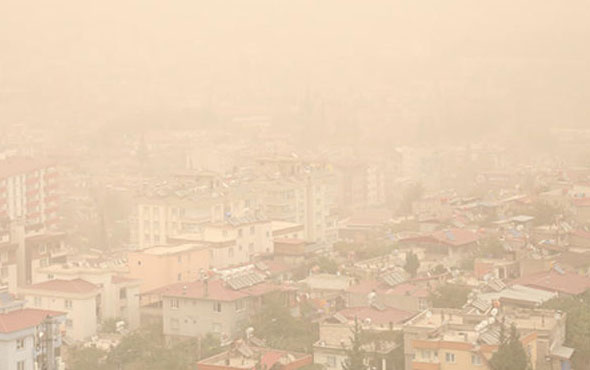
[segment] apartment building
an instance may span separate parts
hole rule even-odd
[[[201,243],[194,242],[175,245],[165,245],[129,252],[127,257],[128,269],[127,278],[140,280],[140,290],[142,293],[171,284],[178,282],[189,282],[200,278],[203,273],[209,269],[210,265],[210,251],[207,245]]]
[[[52,264],[65,262],[67,256],[69,251],[65,244],[65,233],[53,231],[44,231],[37,233],[27,235],[25,223],[22,220],[10,221],[0,225],[0,280],[6,282],[11,292],[16,292],[16,287],[44,280],[35,274],[38,269]]]
[[[328,196],[328,186],[325,177],[313,175],[286,178],[270,178],[258,181],[257,185],[259,189],[263,213],[271,220],[291,222],[303,225],[305,240],[312,242],[324,242],[333,240],[335,236],[335,227],[330,216],[331,202]]]
[[[308,354],[258,347],[251,345],[244,341],[239,340],[234,342],[229,350],[223,352],[199,361],[197,365],[199,370],[248,370],[265,369],[288,370],[294,370],[304,368],[312,363],[312,356]]]
[[[18,244],[11,243],[7,238],[4,242],[0,242],[0,286],[6,286],[10,292],[16,292],[17,284],[17,254]]]
[[[136,329],[139,325],[139,306],[140,280],[124,277],[120,268],[114,268],[105,263],[92,264],[88,262],[84,261],[82,262],[71,262],[64,264],[52,265],[38,269],[38,275],[47,277],[43,281],[55,279],[60,280],[75,280],[79,279],[92,283],[100,288],[99,303],[101,309],[99,321],[110,319],[124,320],[130,329]]]
[[[264,297],[274,293],[282,292],[288,295],[288,291],[284,291],[281,287],[264,281],[264,277],[255,271],[222,279],[209,280],[205,279],[188,283],[177,283],[158,290],[162,298],[163,331],[165,335],[195,337],[213,333],[225,339],[241,335],[244,326],[252,315],[260,309]]]
[[[56,369],[63,365],[60,354],[61,344],[61,327],[66,320],[64,312],[29,308],[20,308],[0,313],[0,370],[33,370],[41,368],[47,368]]]
[[[202,224],[209,223],[220,223],[231,217],[240,217],[257,209],[255,198],[247,189],[242,187],[230,188],[205,185],[195,188],[183,181],[175,186],[161,187],[149,192],[145,192],[137,201],[132,231],[132,243],[139,249],[168,243],[170,238],[183,234],[198,232]]]
[[[101,300],[99,296],[101,292],[98,286],[82,279],[66,280],[55,279],[39,283],[26,286],[19,289],[19,293],[26,300],[26,307],[32,308],[65,312],[67,316],[66,325],[66,330],[67,336],[75,340],[84,340],[96,334],[98,321],[101,316],[101,308],[100,304]]]
[[[484,314],[469,310],[435,309],[425,310],[404,324],[404,348],[406,369],[488,369],[487,362],[500,345],[500,323],[504,323],[506,331],[514,323],[534,370],[548,370],[558,368],[568,368],[573,349],[564,346],[565,334],[565,315],[557,311],[551,310],[512,308],[505,308]]]
[[[55,164],[46,161],[28,158],[16,157],[10,157],[0,161],[0,219],[6,218],[10,220],[20,219],[24,220],[27,233],[42,230],[56,224],[58,220],[57,213],[58,206],[57,169]]]
[[[484,336],[474,331],[453,331],[449,330],[433,338],[418,340],[414,340],[412,344],[416,352],[411,369],[419,370],[426,369],[449,370],[459,369],[464,370],[491,370],[488,362],[499,347],[498,335],[498,330],[487,330]],[[522,343],[531,358],[536,358],[536,333],[532,332],[520,338]],[[532,364],[532,370],[536,369],[535,364]]]

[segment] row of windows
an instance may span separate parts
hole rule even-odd
[[[239,312],[245,309],[246,305],[246,304],[245,300],[238,300],[234,302],[235,308],[235,312]],[[171,309],[175,310],[179,309],[180,305],[180,300],[176,298],[174,298],[170,300],[170,305]],[[218,312],[218,313],[222,312],[222,308],[223,306],[221,302],[217,301],[214,301],[212,307],[214,312]],[[193,302],[194,305],[197,302]]]
[[[420,359],[425,360],[436,360],[438,357],[438,352],[430,350],[419,350],[418,352],[420,355]],[[454,353],[450,352],[445,352],[445,357],[444,355],[445,362],[450,363],[456,363],[456,357]],[[471,361],[472,365],[481,365],[482,361],[480,356],[476,354],[471,354]]]
[[[34,298],[34,306],[37,307],[42,307],[43,305],[43,297],[37,296],[35,297]],[[72,309],[73,305],[73,304],[72,300],[68,299],[64,299],[64,308],[67,309]]]

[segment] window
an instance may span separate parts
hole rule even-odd
[[[122,299],[126,299],[127,297],[127,292],[126,288],[121,288],[119,291],[119,298]]]
[[[35,298],[34,296],[34,306],[37,307],[41,307],[42,305],[42,297],[40,297],[36,296]]]
[[[25,338],[20,338],[16,340],[16,348],[17,350],[21,350],[24,349],[25,345]]]
[[[250,228],[250,233],[252,236],[255,232],[255,228],[256,227],[252,226]]]
[[[219,302],[214,302],[213,304],[213,308],[214,312],[221,312],[221,303]]]
[[[252,252],[253,252],[254,248],[254,244],[252,243],[250,243],[249,246],[249,251]]]
[[[8,252],[3,252],[1,253],[0,254],[0,262],[4,262],[3,263],[8,261]]]
[[[454,353],[446,352],[445,354],[445,358],[446,362],[450,363],[454,363],[455,361],[455,355]]]
[[[426,310],[428,307],[428,302],[424,299],[419,299],[418,303],[418,307],[420,311]]]
[[[47,246],[45,244],[41,244],[40,246],[39,244],[39,249],[38,249],[40,254],[45,254],[47,251]]]
[[[241,228],[239,229],[238,230],[238,237],[242,237],[243,230]]]
[[[41,259],[40,260],[40,267],[44,267],[48,266],[49,262],[48,258],[43,258]]]
[[[72,307],[72,301],[68,299],[64,300],[64,307],[67,309],[71,309]]]
[[[73,327],[73,323],[71,319],[67,319],[66,322],[66,324],[67,328],[71,328]]]
[[[171,309],[178,309],[179,307],[179,300],[175,298],[174,298],[170,300],[170,305]]]
[[[171,318],[170,321],[170,326],[172,330],[178,330],[179,328],[179,320],[175,318]]]
[[[228,251],[228,255],[231,259],[234,255],[234,251],[233,247],[231,249],[230,247]]]
[[[17,370],[25,370],[25,361],[23,360],[17,362]]]
[[[7,278],[8,276],[8,267],[6,266],[2,266],[0,269],[0,277],[3,278]]]
[[[244,310],[244,300],[237,300],[235,303],[235,307],[236,311],[240,311]]]
[[[481,365],[481,358],[480,356],[476,354],[472,354],[471,357],[471,362],[473,365],[477,365],[477,366]]]
[[[182,263],[182,255],[179,255],[177,258],[177,262],[180,263]]]
[[[178,273],[177,275],[177,279],[178,281],[182,281],[182,273]]]

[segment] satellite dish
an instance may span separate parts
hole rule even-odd
[[[497,308],[493,308],[491,311],[491,315],[494,317],[498,314],[498,310]]]

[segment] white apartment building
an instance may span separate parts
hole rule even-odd
[[[57,368],[61,362],[60,350],[61,346],[61,332],[60,328],[66,320],[63,312],[52,311],[28,308],[18,309],[0,313],[0,370],[34,370],[40,368],[45,368],[41,362],[45,362],[46,365],[54,365],[49,368]],[[40,332],[51,337],[51,341],[41,341]]]
[[[131,330],[139,327],[139,297],[141,281],[121,276],[122,272],[120,268],[110,268],[106,266],[94,266],[84,262],[79,263],[73,263],[53,265],[38,269],[37,275],[44,277],[43,281],[55,279],[60,280],[83,280],[100,287],[100,314],[99,321],[103,321],[109,319],[116,319],[125,320]]]
[[[99,295],[101,291],[98,286],[82,279],[66,280],[54,279],[20,288],[18,293],[25,298],[26,303],[26,307],[65,312],[67,316],[66,325],[66,332],[67,336],[75,340],[84,340],[96,334],[97,328],[97,319],[100,315],[101,309]]]

